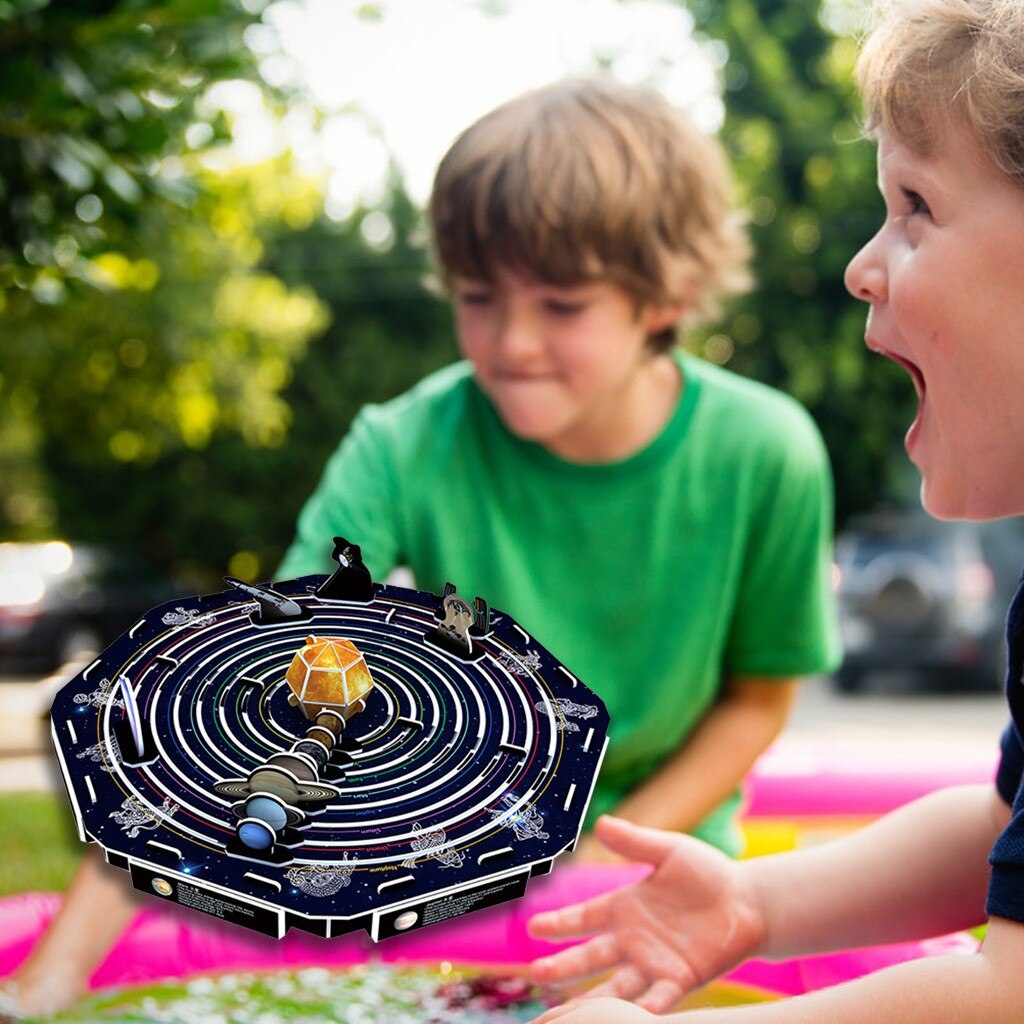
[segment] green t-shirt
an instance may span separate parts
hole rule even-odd
[[[278,571],[281,578],[331,570],[332,536],[341,534],[359,545],[374,579],[381,580],[397,565],[409,566],[419,587],[440,593],[446,579],[513,616],[605,702],[611,717],[610,743],[588,816],[588,827],[671,756],[715,703],[725,673],[787,677],[833,668],[839,651],[829,580],[833,493],[827,455],[813,421],[797,403],[781,393],[680,353],[685,385],[673,418],[647,447],[624,461],[596,466],[569,463],[507,431],[464,362],[445,368],[389,403],[364,407],[329,462],[317,489],[300,514],[297,536]],[[732,853],[739,852],[738,793],[701,824],[694,833]]]

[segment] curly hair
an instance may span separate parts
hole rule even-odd
[[[1024,186],[1024,4],[1019,0],[876,0],[876,24],[862,50],[857,69],[858,83],[866,102],[868,131],[875,132],[882,126],[917,153],[929,154],[942,124],[964,123],[976,133],[993,162],[1017,183]]]

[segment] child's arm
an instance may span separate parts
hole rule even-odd
[[[724,689],[723,695],[696,728],[679,751],[645,784],[639,787],[616,808],[615,816],[652,828],[687,831],[697,824],[737,788],[758,758],[783,729],[797,693],[797,680],[736,677]]]
[[[1009,809],[988,786],[952,788],[925,798],[840,841],[804,851],[736,863],[688,837],[666,835],[605,818],[598,825],[599,838],[623,856],[655,863],[656,871],[641,883],[580,905],[536,917],[530,929],[542,938],[563,939],[573,935],[601,933],[589,942],[536,962],[532,971],[540,981],[568,981],[613,969],[611,977],[591,992],[637,1000],[657,1012],[667,1009],[685,992],[703,984],[752,955],[781,958],[839,948],[921,938],[970,926],[983,920],[990,848],[1009,817]]]
[[[700,723],[676,754],[613,810],[614,816],[648,827],[680,832],[689,831],[736,789],[758,758],[784,727],[797,692],[798,681],[792,679],[737,676],[726,686],[720,699]],[[585,838],[577,849],[576,859],[584,861],[608,859],[599,843]]]
[[[899,1024],[1017,1024],[1024,1019],[1024,987],[1020,983],[1020,966],[1024,959],[1024,925],[996,917],[991,920],[981,953],[974,956],[949,956],[926,958],[889,968],[842,985],[774,1003],[717,1010],[700,1010],[656,1017],[617,999],[582,1000],[560,1007],[539,1018],[537,1024],[655,1024],[660,1021],[675,1024]]]
[[[974,926],[985,920],[985,902],[990,873],[987,857],[998,835],[1010,821],[1010,809],[990,785],[952,787],[920,799],[839,841],[804,851],[749,861],[750,872],[766,909],[768,942],[761,952],[772,958],[786,958],[820,951],[919,939]]]

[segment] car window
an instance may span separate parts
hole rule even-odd
[[[860,568],[866,566],[877,557],[890,554],[895,551],[920,555],[932,559],[941,558],[942,544],[937,536],[897,536],[869,535],[858,538],[853,548],[851,562],[854,567]]]

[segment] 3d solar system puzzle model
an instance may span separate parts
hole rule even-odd
[[[522,896],[529,878],[549,871],[556,856],[575,846],[606,746],[609,718],[603,703],[507,614],[489,608],[479,596],[470,604],[448,583],[442,596],[373,582],[356,545],[335,537],[336,572],[256,587],[227,577],[228,591],[162,605],[143,617],[59,692],[51,710],[53,738],[81,840],[100,844],[110,864],[128,870],[135,888],[278,938],[292,927],[329,937],[364,928],[375,941]]]

